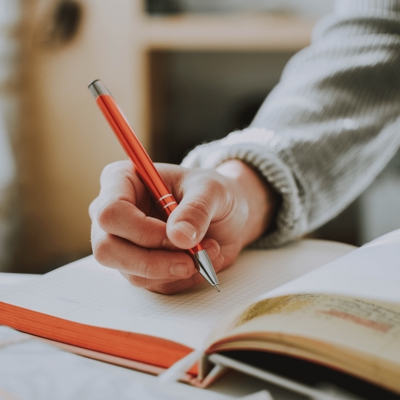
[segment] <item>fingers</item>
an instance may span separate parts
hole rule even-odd
[[[155,250],[147,249],[134,245],[126,240],[102,231],[94,240],[92,244],[94,256],[100,264],[117,269],[124,272],[148,279],[168,279],[187,278],[197,272],[189,255],[181,251]]]
[[[109,233],[125,239],[134,243],[140,246],[150,248],[171,247],[166,235],[166,223],[160,220],[146,215],[133,204],[123,200],[119,200],[108,202],[100,203],[102,199],[99,197],[97,216],[97,220],[100,228]]]
[[[193,261],[189,255],[182,251],[178,251],[147,249],[138,246],[122,238],[106,233],[94,222],[92,226],[92,243],[93,253],[96,259],[100,264],[117,269],[124,273],[149,280],[168,280],[187,279],[197,273]],[[211,260],[215,259],[219,262],[218,258],[219,254],[219,245],[214,241],[210,239],[204,243]],[[137,280],[138,284],[145,281]]]
[[[122,274],[132,285],[142,287],[148,290],[159,293],[164,294],[174,294],[201,284],[205,284],[206,283],[203,277],[197,272],[190,277],[186,279],[174,280],[148,279],[133,275],[122,272]],[[224,260],[223,256],[219,254],[217,257],[212,260],[215,271],[219,271],[223,268]]]
[[[193,247],[203,239],[210,225],[211,221],[216,221],[228,212],[230,201],[229,197],[226,193],[223,186],[218,180],[208,179],[203,175],[197,180],[187,180],[188,185],[184,190],[184,195],[178,207],[172,213],[167,222],[167,236],[173,244],[180,248],[188,249]]]
[[[174,294],[201,284],[205,282],[203,277],[198,273],[187,279],[183,280],[170,281],[160,280],[149,280],[132,275],[121,273],[131,284],[135,286],[139,286],[151,291],[158,293],[169,295],[170,294]]]
[[[99,226],[102,230],[110,234],[123,238],[143,247],[150,248],[158,248],[162,247],[173,248],[166,235],[166,223],[150,216],[142,210],[138,208],[140,202],[144,197],[148,204],[147,208],[151,207],[151,200],[148,195],[147,190],[134,172],[133,165],[129,162],[119,162],[111,164],[104,169],[101,178],[101,191],[96,201],[92,203],[89,210],[92,220],[96,219]]]
[[[101,190],[99,195],[90,206],[89,211],[92,221],[92,241],[93,253],[98,262],[103,265],[117,269],[134,285],[144,287],[149,290],[167,294],[174,293],[204,282],[204,278],[198,274],[192,259],[183,249],[192,248],[201,241],[210,258],[216,271],[224,267],[224,259],[216,240],[204,237],[212,221],[218,223],[230,211],[231,195],[227,194],[224,185],[209,172],[191,171],[178,166],[161,165],[161,174],[180,203],[170,216],[167,223],[159,219],[156,209],[147,189],[139,179],[131,162],[124,161],[111,164],[104,169],[101,178]]]

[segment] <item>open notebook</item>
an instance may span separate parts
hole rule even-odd
[[[71,350],[82,354],[154,373],[159,373],[190,352],[203,346],[204,340],[221,319],[234,308],[246,303],[253,298],[296,278],[352,250],[352,246],[323,241],[307,240],[287,245],[283,248],[266,251],[253,250],[244,252],[234,266],[219,274],[221,293],[215,292],[205,283],[190,291],[171,296],[161,295],[131,286],[117,271],[99,265],[93,257],[83,259],[49,273],[38,279],[3,292],[0,296],[0,323],[42,337],[62,343]]]
[[[0,322],[22,331],[70,345],[72,350],[91,356],[156,373],[160,372],[195,349],[202,349],[204,357],[189,370],[187,379],[196,384],[207,382],[208,356],[223,352],[234,352],[242,362],[250,354],[259,354],[258,361],[264,366],[277,355],[287,357],[282,369],[286,370],[290,359],[312,362],[372,383],[393,392],[400,392],[400,229],[358,249],[345,245],[321,241],[305,240],[274,250],[244,252],[235,265],[220,274],[221,294],[204,284],[191,291],[172,296],[160,295],[130,286],[117,272],[100,266],[90,257],[64,267],[0,295]]]

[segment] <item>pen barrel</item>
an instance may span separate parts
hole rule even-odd
[[[157,202],[163,198],[167,200],[166,196],[170,195],[169,204],[173,201],[176,203],[158,172],[149,156],[113,98],[107,94],[97,96],[96,101],[99,107],[129,158],[132,160],[140,177]],[[173,210],[170,205],[169,207],[163,209],[168,217]],[[166,202],[163,206],[167,206]]]
[[[192,248],[187,250],[188,253],[193,256],[194,255],[204,250],[200,242],[199,244],[198,244]]]
[[[99,80],[96,85],[91,84],[90,87],[93,93],[96,97],[96,101],[99,107],[127,155],[133,163],[139,176],[145,185],[150,191],[163,213],[168,218],[178,204],[164,182],[146,151],[142,145],[117,104],[104,85],[99,86]],[[195,256],[205,251],[200,243],[187,251],[191,256]],[[196,268],[200,268],[196,261]],[[214,278],[218,282],[216,277]]]
[[[177,206],[177,203],[175,199],[172,194],[168,193],[157,200],[157,203],[159,207],[166,214],[167,218]]]

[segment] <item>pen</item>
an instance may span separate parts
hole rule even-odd
[[[169,191],[167,187],[141,143],[127,121],[111,94],[103,83],[99,80],[93,80],[88,87],[96,99],[96,102],[112,129],[126,153],[133,163],[142,181],[152,194],[156,202],[160,205],[160,209],[164,212],[167,218],[177,206],[177,202]],[[219,282],[207,253],[200,243],[194,247],[186,251],[192,256],[196,268],[209,284],[219,292]]]

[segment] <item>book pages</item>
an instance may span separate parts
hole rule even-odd
[[[400,303],[400,228],[367,244],[345,256],[337,259],[319,269],[279,287],[268,293],[265,297],[275,297],[289,294],[310,293],[328,293],[360,298],[369,298],[387,302]]]
[[[317,294],[313,293],[282,296],[262,300],[247,308],[232,321],[225,330],[225,336],[221,330],[218,338],[215,331],[209,339],[210,351],[245,349],[255,349],[276,352],[319,362],[400,392],[400,304],[388,303],[370,299],[363,299],[327,294]]]
[[[49,315],[84,324],[154,336],[174,341],[192,348],[201,348],[205,337],[227,313],[260,295],[319,267],[354,249],[350,246],[326,241],[307,240],[289,244],[283,248],[265,251],[252,250],[244,252],[233,266],[219,274],[221,293],[217,293],[205,283],[189,291],[170,296],[153,293],[130,285],[117,271],[99,265],[92,256],[66,266],[45,275],[41,278],[24,284],[0,294],[0,301]]]
[[[384,236],[318,269],[260,296],[258,300],[222,321],[207,339],[209,351],[241,349],[258,349],[292,355],[326,364],[394,390],[400,392],[400,257],[400,229]]]

